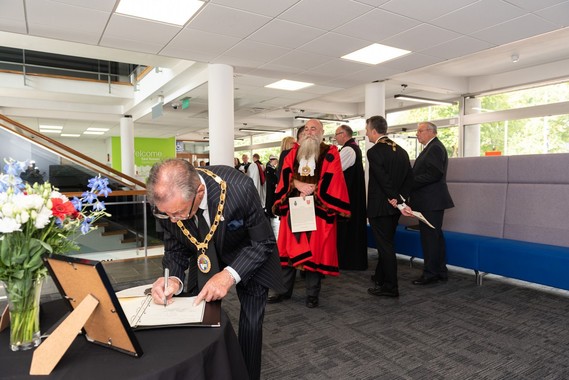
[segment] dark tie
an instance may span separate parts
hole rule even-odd
[[[197,280],[199,289],[201,290],[207,281],[215,274],[219,272],[219,268],[218,259],[213,237],[209,242],[208,247],[206,253],[211,263],[211,268],[208,273],[204,273],[198,269],[198,273]],[[203,209],[198,209],[196,214],[198,223],[198,234],[197,238],[199,242],[202,242],[209,232],[210,228],[205,219],[203,215]],[[200,254],[201,254],[198,250],[198,258]]]

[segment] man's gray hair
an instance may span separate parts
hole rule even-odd
[[[161,203],[174,192],[179,192],[185,200],[190,200],[194,197],[200,184],[199,176],[195,168],[188,161],[181,159],[169,159],[164,161],[157,163],[151,168],[147,182],[147,190],[146,188],[148,202],[151,204]]]

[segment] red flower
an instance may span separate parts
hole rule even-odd
[[[62,221],[68,216],[75,218],[77,217],[78,213],[74,206],[73,206],[72,202],[68,201],[64,202],[61,198],[52,198],[52,214],[58,218]]]

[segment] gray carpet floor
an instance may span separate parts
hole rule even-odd
[[[569,379],[569,292],[488,276],[480,287],[476,285],[473,272],[451,269],[448,283],[423,286],[414,286],[410,282],[421,274],[421,262],[416,262],[413,269],[405,257],[399,257],[400,298],[394,299],[371,296],[365,291],[372,285],[370,278],[377,261],[376,253],[370,250],[368,271],[344,271],[339,278],[328,277],[323,280],[319,308],[313,309],[305,308],[304,282],[298,275],[292,299],[276,304],[267,305],[265,318],[262,379]],[[160,258],[106,263],[105,268],[116,290],[143,283],[148,283],[161,274]],[[233,290],[222,303],[235,328],[238,324],[239,303]]]

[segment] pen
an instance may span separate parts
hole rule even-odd
[[[168,288],[169,273],[169,269],[167,268],[165,268],[164,273],[164,293],[165,293],[167,288]],[[167,297],[168,296],[164,295],[164,307],[168,306],[167,305]]]

